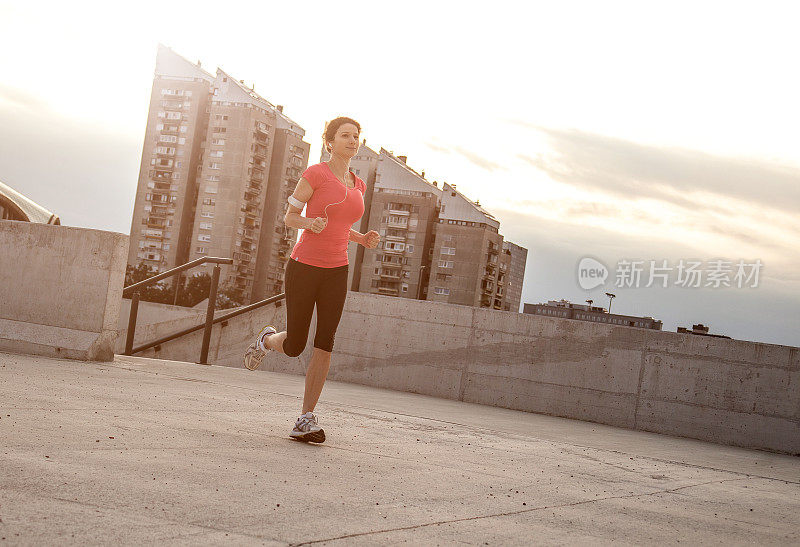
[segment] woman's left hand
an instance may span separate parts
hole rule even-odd
[[[380,240],[380,236],[379,233],[373,230],[371,230],[365,234],[364,239],[364,246],[368,248],[375,248],[378,244]]]

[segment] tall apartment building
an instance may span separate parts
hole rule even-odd
[[[381,243],[374,249],[361,248],[361,258],[355,262],[354,290],[417,299],[424,289],[430,269],[430,248],[433,242],[433,224],[436,219],[441,190],[407,165],[405,156],[395,156],[381,147],[377,157],[374,185],[372,189],[367,224],[358,231],[364,232],[375,229],[381,236]]]
[[[131,228],[128,261],[131,266],[143,262],[161,272],[188,261],[189,246],[194,220],[197,191],[197,177],[207,126],[207,110],[215,77],[209,73],[163,46],[159,46],[153,83]]]
[[[162,46],[159,50],[131,235],[130,265],[142,261],[162,271],[203,256],[230,257],[235,263],[222,266],[220,281],[233,287],[244,302],[252,302],[282,291],[284,266],[298,232],[283,225],[283,216],[288,206],[285,197],[291,194],[308,161],[309,145],[303,141],[304,130],[284,114],[281,106],[274,105],[219,68],[214,76]],[[214,266],[207,265],[192,271],[209,270]],[[136,232],[140,222],[143,231]]]
[[[503,251],[510,255],[510,264],[507,271],[505,286],[505,304],[504,309],[511,311],[520,312],[522,290],[527,260],[528,250],[509,241],[503,241]]]
[[[428,292],[429,300],[441,301],[479,307],[491,307],[503,310],[503,290],[497,280],[504,277],[510,264],[510,255],[502,253],[503,238],[499,233],[499,222],[487,211],[458,192],[455,186],[444,183],[438,220],[435,229],[435,244],[432,257],[431,288]]]

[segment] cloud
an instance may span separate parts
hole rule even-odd
[[[433,143],[434,142],[426,142],[425,145],[435,151],[448,154],[453,153],[453,152],[462,156],[475,165],[488,171],[505,170],[505,167],[486,158],[468,150],[461,146],[448,147]]]
[[[450,153],[450,149],[444,146],[439,145],[431,142],[426,142],[425,145],[435,151],[443,153]]]
[[[647,197],[672,203],[688,209],[724,210],[715,202],[714,195],[776,209],[793,214],[800,210],[800,169],[753,160],[715,156],[698,151],[645,145],[611,137],[573,130],[553,129],[515,121],[546,136],[550,153],[533,156],[519,153],[518,157],[545,173],[554,180],[581,187],[625,197]],[[704,197],[699,202],[692,192]]]
[[[797,346],[800,342],[800,316],[795,312],[800,303],[800,277],[797,270],[778,270],[766,262],[759,276],[759,286],[754,288],[685,288],[676,286],[644,288],[623,288],[615,286],[615,275],[610,276],[606,286],[587,291],[580,288],[575,275],[576,266],[583,256],[598,257],[613,273],[620,259],[656,260],[658,265],[665,258],[673,268],[679,259],[696,259],[705,261],[717,258],[748,261],[752,257],[733,256],[697,256],[697,251],[687,241],[655,242],[641,239],[635,232],[624,234],[598,227],[588,227],[573,223],[569,219],[543,220],[516,209],[497,208],[494,215],[501,221],[501,232],[506,239],[529,249],[522,298],[523,302],[534,303],[563,298],[578,304],[591,297],[596,305],[609,306],[605,291],[616,293],[612,311],[641,316],[652,316],[664,322],[663,330],[675,332],[678,326],[690,327],[697,322],[711,325],[711,332],[724,334],[734,338]],[[579,207],[591,213],[591,206]]]
[[[4,102],[9,104],[12,107],[21,107],[33,111],[41,112],[50,110],[49,106],[45,102],[34,96],[19,89],[0,83],[0,103]]]

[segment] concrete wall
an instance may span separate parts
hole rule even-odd
[[[205,317],[207,302],[206,298],[200,305],[191,308],[182,306],[175,306],[167,304],[148,302],[140,300],[137,312],[137,333],[139,327],[150,324],[163,322],[186,317]],[[131,300],[128,298],[123,298],[121,302],[120,315],[118,323],[118,330],[126,330],[129,320]]]
[[[140,301],[137,313],[137,320],[134,338],[134,347],[139,345],[205,322],[208,298],[192,308]],[[120,317],[118,323],[118,335],[115,346],[114,353],[124,354],[130,310],[130,299],[124,298],[122,302]],[[199,359],[201,345],[196,347],[196,359],[186,357],[182,360],[191,362]],[[215,317],[232,311],[236,308],[221,310],[215,310]]]
[[[674,333],[375,295],[350,292],[338,331],[329,375],[330,379],[429,395],[742,446],[798,454],[800,450],[800,348]],[[241,355],[256,333],[266,323],[285,329],[285,309],[269,306],[214,327],[209,358],[211,363],[241,367]],[[140,355],[196,362],[199,358],[201,331]],[[262,364],[263,369],[304,375],[311,353],[316,321],[314,316],[305,352],[295,359],[271,352]],[[164,323],[157,328],[172,332],[179,329]]]
[[[2,220],[0,224],[0,350],[77,359],[106,361],[113,359],[128,246],[128,236],[118,233],[63,226],[57,226]]]

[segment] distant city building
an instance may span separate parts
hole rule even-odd
[[[525,303],[523,313],[533,314],[596,322],[657,330],[662,330],[662,321],[649,317],[630,316],[617,314],[609,314],[605,308],[601,307],[572,303],[566,300],[562,299],[557,301],[551,300],[546,303],[533,304]]]
[[[0,219],[47,224],[60,225],[60,220],[58,216],[28,198],[4,183],[0,182]]]
[[[509,241],[503,241],[503,250],[511,255],[511,259],[507,274],[506,293],[505,300],[509,310],[512,311],[520,312],[522,290],[528,253],[528,250]]]
[[[381,243],[374,250],[350,244],[350,290],[519,312],[527,249],[506,241],[499,233],[499,222],[487,211],[458,192],[454,186],[428,181],[423,174],[408,166],[406,156],[397,156],[383,148],[376,152],[362,143],[357,154],[351,161],[350,168],[364,180],[367,186],[364,217],[353,227],[363,234],[373,229],[381,235]],[[321,154],[321,162],[330,159],[324,148]]]
[[[677,332],[713,337],[725,338],[730,339],[729,336],[713,334],[708,334],[709,327],[702,324],[693,324],[691,331],[684,327],[677,327]]]
[[[282,105],[275,106],[239,81],[220,69],[213,75],[163,46],[159,46],[133,217],[128,262],[133,265],[142,262],[163,271],[203,256],[232,257],[234,264],[222,266],[221,281],[232,287],[243,301],[252,302],[282,292],[284,266],[298,231],[284,226],[283,217],[287,208],[286,197],[291,194],[308,162],[309,145],[303,141],[304,130],[284,114]]]

